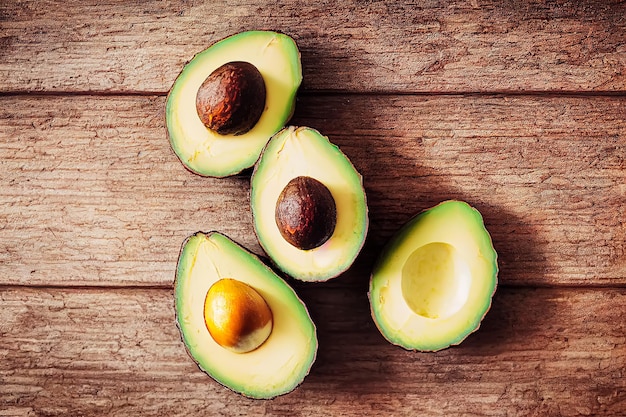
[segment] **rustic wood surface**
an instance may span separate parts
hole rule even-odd
[[[523,1],[445,1],[409,2],[359,1],[271,2],[265,0],[189,2],[183,1],[99,2],[30,1],[7,1],[0,5],[1,38],[0,91],[87,91],[166,92],[184,63],[211,43],[238,31],[268,28],[287,32],[296,39],[302,50],[305,90],[379,91],[622,91],[626,80],[626,8],[621,0],[565,2]]]
[[[296,391],[271,401],[248,400],[225,389],[199,371],[187,356],[173,319],[173,293],[167,290],[47,289],[6,288],[0,292],[0,334],[3,339],[0,396],[17,414],[68,415],[207,415],[272,414],[304,416],[321,415],[451,415],[500,416],[508,410],[516,415],[618,415],[624,408],[626,384],[623,367],[626,360],[626,322],[622,319],[626,304],[626,289],[596,290],[552,289],[502,289],[495,298],[493,308],[479,332],[469,337],[462,345],[436,353],[406,352],[385,342],[369,319],[366,294],[320,286],[301,288],[301,294],[319,324],[320,353],[310,375]]]
[[[626,232],[622,222],[626,215],[626,140],[626,101],[619,97],[384,96],[352,95],[348,96],[304,96],[292,122],[318,128],[340,146],[363,175],[369,202],[371,224],[366,254],[375,255],[395,230],[412,215],[447,198],[461,198],[477,206],[484,215],[500,257],[501,283],[523,285],[626,285]],[[1,135],[9,140],[0,143],[2,196],[10,203],[0,214],[2,228],[0,283],[72,285],[170,285],[183,236],[202,230],[220,230],[257,253],[262,253],[253,232],[250,211],[241,205],[248,202],[249,182],[246,175],[228,179],[205,179],[187,172],[177,160],[163,136],[164,97],[32,97],[14,96],[3,99]],[[371,255],[356,264],[362,280],[369,274]],[[371,109],[386,109],[379,115]],[[535,118],[540,108],[543,118]]]
[[[254,0],[243,2],[173,0],[132,2],[2,2],[0,10],[0,416],[201,415],[614,416],[626,416],[626,48],[626,3],[622,1],[435,1],[422,3],[366,1],[274,2]],[[371,222],[367,243],[353,267],[336,280],[315,285],[289,281],[307,304],[319,330],[320,350],[311,374],[294,392],[270,401],[248,400],[223,388],[199,371],[185,352],[174,320],[172,285],[178,252],[185,237],[197,231],[219,230],[260,255],[248,206],[249,173],[226,179],[201,178],[185,170],[169,148],[164,127],[165,94],[186,61],[213,42],[237,31],[261,28],[279,30],[294,36],[302,52],[304,81],[292,123],[317,128],[341,147],[364,177]],[[483,326],[459,346],[432,354],[409,352],[384,342],[369,316],[366,287],[373,261],[391,235],[414,214],[447,198],[464,199],[481,210],[499,256],[500,286]]]

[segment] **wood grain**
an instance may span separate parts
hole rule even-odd
[[[342,148],[363,175],[370,211],[371,226],[365,251],[343,282],[349,283],[369,275],[373,260],[393,233],[414,214],[447,198],[463,199],[480,208],[500,257],[501,283],[520,285],[624,285],[626,281],[626,161],[626,127],[623,122],[626,111],[626,100],[617,97],[379,96],[302,96],[293,123],[316,127]],[[186,236],[198,231],[220,230],[257,253],[262,253],[254,234],[248,200],[249,178],[204,179],[185,170],[169,148],[163,123],[164,97],[17,97],[1,98],[0,135],[0,282],[39,285],[171,285],[179,248]]]
[[[366,92],[622,91],[626,88],[626,4],[621,0],[588,0],[577,2],[509,1],[432,1],[420,3],[359,1],[278,2],[259,0],[233,3],[221,0],[207,2],[169,1],[116,2],[106,1],[29,1],[0,3],[0,92],[38,91],[143,92],[166,92],[186,61],[217,40],[242,30],[265,29],[285,31],[296,39],[302,52],[305,90]]]
[[[200,230],[219,229],[254,249],[255,239],[248,207],[248,180],[243,178],[233,178],[221,181],[199,177],[186,171],[170,150],[164,127],[164,99],[160,97],[41,97],[35,98],[13,97],[3,99],[0,133],[2,148],[0,179],[3,208],[0,218],[1,237],[0,264],[1,282],[41,285],[171,284],[180,247],[185,237]]]
[[[301,286],[300,290],[318,327],[320,346],[317,361],[304,383],[294,392],[271,401],[248,400],[220,386],[197,369],[183,347],[174,321],[173,296],[170,290],[43,289],[5,288],[0,291],[0,403],[4,415],[111,415],[192,415],[201,410],[203,415],[342,415],[351,416],[376,415],[563,416],[586,415],[621,416],[626,409],[626,380],[623,375],[626,358],[626,290],[519,289],[498,291],[493,307],[480,330],[459,346],[433,354],[408,352],[385,342],[371,322],[365,292],[335,290],[321,285]]]
[[[371,217],[369,238],[375,252],[411,216],[446,199],[464,199],[480,210],[492,235],[502,269],[501,280],[507,283],[539,285],[606,285],[623,283],[626,276],[626,200],[626,100],[619,98],[520,96],[388,96],[312,97],[300,104],[295,122],[317,127],[324,132],[347,153],[364,177]]]
[[[0,1],[0,416],[190,416],[194,415],[375,416],[626,416],[626,2],[620,0],[544,1],[540,0],[395,2],[348,0],[308,2],[147,0],[143,1]],[[165,95],[185,63],[197,53],[227,35],[249,29],[281,30],[295,38],[302,53],[304,80],[292,124],[315,127],[341,147],[364,177],[371,222],[367,243],[353,267],[338,279],[320,285],[289,281],[304,300],[318,328],[320,347],[312,372],[295,392],[270,401],[249,400],[227,390],[202,373],[187,355],[175,323],[172,284],[178,252],[185,237],[197,231],[219,230],[257,253],[262,253],[251,226],[248,175],[222,179],[202,178],[185,170],[168,147],[164,124]],[[409,352],[385,342],[371,320],[367,295],[369,274],[375,258],[392,234],[415,213],[449,198],[464,199],[481,210],[500,259],[499,288],[481,328],[459,346],[431,354]]]

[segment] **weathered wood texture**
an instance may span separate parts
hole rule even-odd
[[[615,0],[549,1],[457,1],[395,2],[342,0],[309,2],[223,1],[62,2],[25,0],[0,2],[0,416],[264,415],[537,416],[626,416],[626,2]],[[172,281],[180,244],[190,233],[217,229],[260,254],[248,205],[249,176],[220,179],[201,178],[185,170],[169,148],[164,129],[164,96],[186,61],[218,39],[246,29],[282,30],[295,38],[302,52],[304,80],[293,123],[317,128],[346,152],[363,176],[372,220],[367,244],[353,268],[335,281],[312,285],[290,281],[306,303],[318,327],[320,350],[311,374],[295,392],[271,401],[250,401],[220,386],[197,369],[182,345],[174,319]],[[481,210],[499,255],[500,286],[483,326],[460,346],[430,354],[408,352],[384,342],[370,318],[367,297],[368,274],[383,245],[404,222],[419,211],[451,197],[466,200]]]
[[[303,384],[292,393],[271,401],[248,400],[227,390],[199,371],[186,353],[174,323],[173,298],[170,290],[78,290],[4,289],[0,291],[0,405],[1,415],[111,415],[277,415],[300,416],[322,415],[493,416],[555,416],[594,415],[622,417],[626,407],[626,316],[626,290],[518,289],[500,291],[481,329],[460,346],[432,354],[409,353],[384,341],[371,322],[365,292],[332,289],[322,285],[302,287],[300,291],[318,325],[320,344],[317,362]]]
[[[251,29],[283,30],[296,39],[301,49],[305,76],[303,88],[308,90],[468,92],[483,91],[624,91],[626,84],[626,2],[615,0],[589,0],[574,2],[516,1],[432,1],[409,4],[400,2],[350,1],[284,2],[253,0],[244,2],[218,1],[197,2],[152,0],[139,2],[9,1],[0,3],[0,91],[65,91],[166,92],[185,62],[215,41],[236,32]]]
[[[347,280],[359,280],[370,273],[371,261],[391,235],[412,215],[447,198],[463,199],[480,208],[500,256],[502,284],[561,285],[626,285],[626,130],[626,99],[603,97],[368,96],[301,97],[293,123],[317,127],[343,149],[363,175],[369,202],[371,222],[368,245]],[[179,247],[186,236],[199,230],[220,230],[259,254],[260,249],[253,232],[248,201],[249,177],[221,179],[201,178],[186,171],[169,148],[163,124],[164,101],[163,97],[18,97],[0,98],[0,231],[0,282],[43,285],[171,285]]]

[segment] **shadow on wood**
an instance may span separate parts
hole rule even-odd
[[[535,349],[544,350],[545,346],[534,346],[544,340],[546,334],[554,333],[551,325],[562,312],[557,311],[557,304],[544,296],[537,297],[535,289],[501,286],[495,293],[491,307],[478,330],[459,345],[434,353],[410,352],[387,342],[378,331],[371,317],[367,294],[373,254],[379,249],[371,243],[354,266],[344,275],[330,282],[312,285],[297,285],[318,328],[319,346],[318,358],[309,377],[310,386],[332,380],[337,385],[334,389],[345,392],[362,394],[380,392],[381,384],[391,390],[392,381],[402,379],[411,384],[419,384],[419,380],[447,382],[472,380],[472,367],[478,364],[477,371],[486,363],[504,361],[512,348],[531,351],[526,354],[531,359]],[[533,233],[524,233],[527,239],[512,236],[507,239],[498,239],[493,243],[499,248],[505,248],[502,263],[515,263],[511,256],[515,251],[511,246],[538,250],[541,246],[532,241]],[[493,210],[487,209],[487,219],[494,215]],[[532,256],[541,259],[542,254],[534,251]],[[536,273],[540,274],[542,266],[539,260]]]
[[[371,270],[384,245],[403,224],[416,214],[445,200],[456,199],[467,201],[481,212],[499,257],[500,282],[518,282],[517,274],[531,275],[533,281],[541,283],[544,272],[549,268],[544,253],[546,247],[536,226],[495,204],[489,198],[489,190],[468,190],[458,181],[458,177],[447,175],[444,169],[423,165],[424,141],[429,140],[430,157],[438,151],[437,145],[432,143],[433,138],[425,138],[424,128],[416,125],[414,130],[385,121],[384,126],[379,125],[380,112],[397,105],[394,97],[378,96],[377,108],[360,105],[358,122],[352,115],[350,96],[340,99],[332,96],[333,112],[322,103],[305,98],[299,106],[293,123],[314,126],[339,146],[363,175],[370,215],[370,230],[364,248],[351,269],[340,277],[326,283],[310,285],[296,284],[318,327],[319,345],[318,358],[307,381],[307,387],[331,383],[336,391],[355,394],[374,393],[393,389],[393,381],[403,380],[412,385],[425,381],[449,382],[454,380],[465,381],[473,379],[472,363],[494,360],[512,346],[524,346],[544,323],[556,314],[554,303],[534,301],[532,296],[511,297],[517,288],[500,288],[495,294],[492,307],[479,330],[468,337],[461,345],[435,353],[410,352],[390,344],[382,337],[372,320],[367,295]],[[529,301],[529,307],[519,304],[519,299]],[[476,172],[476,181],[481,184],[481,172]],[[456,138],[446,138],[448,145]]]

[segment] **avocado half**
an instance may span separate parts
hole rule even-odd
[[[480,213],[465,202],[451,200],[442,203],[417,215],[404,225],[391,240],[381,254],[371,275],[369,297],[373,319],[383,336],[390,342],[410,350],[435,351],[458,344],[479,327],[482,319],[490,308],[492,297],[496,289],[498,272],[497,255]]]
[[[326,137],[313,128],[290,126],[277,133],[268,143],[254,169],[251,180],[251,195],[250,200],[254,226],[259,242],[272,261],[286,274],[303,281],[324,281],[337,276],[349,268],[359,253],[364,243],[368,227],[368,213],[365,193],[361,176],[344,153]],[[320,246],[305,251],[291,244],[281,235],[275,217],[277,201],[281,192],[291,180],[300,176],[307,176],[319,181],[327,187],[335,201],[336,211],[336,223],[332,235]]]
[[[175,307],[178,326],[184,343],[190,355],[201,369],[222,385],[247,397],[265,399],[288,393],[300,384],[308,373],[315,359],[318,346],[315,327],[303,303],[289,285],[279,277],[257,257],[222,234],[215,232],[205,234],[199,232],[186,239],[181,250],[176,271],[175,288]],[[204,308],[205,297],[210,287],[221,278],[232,278],[240,281],[255,289],[265,300],[273,315],[273,327],[268,339],[256,349],[246,353],[235,353],[217,344],[210,334],[205,323]]]
[[[233,35],[218,42],[198,54],[187,63],[175,81],[167,97],[166,110],[166,124],[171,147],[186,168],[200,175],[216,177],[224,177],[238,173],[254,164],[263,148],[271,136],[283,127],[291,117],[294,111],[296,94],[302,80],[300,54],[294,40],[287,35],[269,31],[248,31]],[[237,61],[249,62],[257,68],[265,81],[266,97],[265,107],[257,123],[246,133],[239,135],[230,134],[222,135],[207,128],[198,115],[196,108],[196,94],[207,77],[215,70],[224,64]]]

